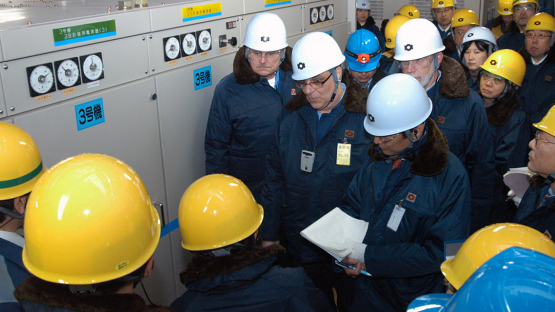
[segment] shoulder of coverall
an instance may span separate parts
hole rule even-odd
[[[440,65],[441,76],[439,86],[439,94],[447,99],[464,98],[470,96],[470,89],[466,77],[464,70],[461,64],[452,58],[444,55],[443,60]]]
[[[410,167],[410,171],[414,174],[422,176],[434,176],[440,174],[446,169],[449,159],[448,153],[449,151],[448,143],[446,138],[439,129],[436,124],[432,119],[428,118],[426,121],[426,125],[428,133],[426,141],[421,147],[419,152],[411,163]],[[383,160],[378,150],[375,149],[376,145],[373,143],[368,150],[368,154],[375,163]]]
[[[242,46],[236,53],[233,64],[233,72],[235,80],[241,85],[252,84],[260,80],[260,75],[256,74],[252,69],[248,60],[245,55],[246,46]],[[292,48],[287,46],[285,54],[285,58],[281,64],[279,68],[286,72],[292,72],[291,58]]]
[[[346,87],[345,93],[343,97],[343,106],[345,110],[350,113],[366,113],[366,101],[363,96],[362,87],[357,83],[353,80],[348,86],[346,81],[341,81],[345,83]],[[289,111],[298,111],[308,103],[306,96],[301,89],[284,107]],[[344,73],[348,71],[343,70]],[[343,78],[345,75],[343,73]],[[366,94],[367,99],[368,94]]]
[[[520,29],[517,24],[516,24],[514,20],[513,20],[506,26],[505,30],[505,34],[510,33],[520,33]]]
[[[162,311],[175,312],[173,309],[166,307],[149,307],[142,297],[136,294],[126,294],[92,295],[88,296],[71,293],[67,285],[51,283],[32,276],[20,284],[14,293],[19,302],[22,303],[26,301],[40,304],[46,307],[64,309],[71,311],[125,311],[148,312]]]

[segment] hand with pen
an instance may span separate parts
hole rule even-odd
[[[343,267],[347,275],[348,275],[354,278],[361,274],[371,276],[366,270],[365,262],[364,257],[365,250],[367,245],[363,243],[359,243],[352,240],[348,238],[346,238],[344,243],[353,248],[353,252],[350,253],[347,257],[342,260],[342,262],[350,266],[352,268]]]

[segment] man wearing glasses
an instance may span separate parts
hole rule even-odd
[[[331,257],[318,247],[301,237],[300,232],[308,226],[339,205],[346,189],[366,158],[366,152],[372,141],[372,137],[364,131],[363,122],[365,115],[365,101],[341,82],[342,72],[341,64],[346,60],[335,40],[330,35],[320,32],[312,32],[302,37],[296,44],[292,51],[293,77],[301,91],[285,107],[280,116],[268,157],[265,180],[262,192],[262,205],[266,213],[261,228],[264,246],[280,242],[287,248],[288,262],[283,265],[294,267],[303,266],[308,275],[325,294],[331,302],[335,304],[332,283],[334,276]],[[338,291],[338,301],[342,300],[340,291]]]
[[[205,140],[206,174],[221,173],[228,174],[241,179],[249,188],[258,202],[260,198],[261,187],[264,177],[266,156],[274,130],[274,124],[283,106],[297,92],[292,79],[291,50],[288,46],[285,26],[279,17],[272,13],[259,13],[252,18],[247,27],[243,47],[237,51],[233,65],[233,72],[224,78],[215,89],[208,120]]]
[[[493,203],[492,199],[494,172],[494,158],[493,141],[485,111],[483,107],[483,101],[474,91],[470,89],[461,65],[453,59],[443,55],[444,46],[438,33],[432,23],[424,19],[413,19],[402,25],[397,33],[394,58],[401,63],[402,72],[410,75],[418,80],[427,93],[433,104],[433,110],[431,116],[448,140],[450,152],[456,155],[464,164],[470,179],[472,194],[472,218],[471,233],[487,225]]]
[[[555,82],[553,78],[555,77],[555,52],[553,48],[555,25],[555,19],[550,15],[546,13],[539,13],[531,17],[526,27],[526,42],[525,47],[520,52],[526,62],[526,73],[523,81],[522,88],[519,99],[521,106],[526,114],[531,123],[530,128],[535,123],[539,122],[551,107],[555,99]]]
[[[455,8],[453,0],[432,0],[431,5],[432,15],[434,19],[433,23],[437,28],[441,36],[441,40],[448,36],[451,32],[451,23]]]
[[[465,57],[461,55],[461,46],[465,33],[469,30],[474,27],[479,26],[479,21],[477,16],[475,12],[469,9],[464,8],[457,11],[453,16],[451,26],[452,30],[450,35],[443,39],[443,43],[445,47],[443,54],[448,56],[456,60],[457,62],[462,63],[462,59]]]
[[[541,121],[533,125],[537,130],[535,136],[528,145],[530,148],[528,169],[536,174],[530,179],[530,186],[523,197],[513,222],[529,226],[543,233],[552,240],[555,233],[555,156],[555,106],[553,106]]]
[[[379,81],[370,93],[367,104],[367,116],[364,122],[365,130],[376,137],[368,152],[370,157],[364,164],[351,183],[340,207],[345,212],[353,217],[368,222],[368,229],[362,243],[354,242],[348,239],[344,242],[355,250],[342,261],[356,267],[355,270],[344,269],[347,274],[356,277],[351,311],[406,311],[408,304],[417,297],[424,294],[444,291],[443,278],[440,269],[444,256],[444,241],[465,240],[469,236],[471,207],[470,200],[470,188],[467,173],[460,160],[451,153],[446,139],[430,116],[433,107],[430,99],[417,80],[405,74],[392,74]],[[361,269],[366,270],[373,277],[359,276]]]
[[[539,3],[535,0],[515,0],[512,7],[513,13],[513,20],[506,28],[505,34],[498,39],[497,42],[500,49],[511,49],[518,52],[525,45],[525,33],[528,21],[535,14],[539,11]]]

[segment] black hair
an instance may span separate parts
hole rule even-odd
[[[95,289],[93,291],[73,292],[76,294],[85,296],[104,295],[108,295],[116,293],[130,282],[134,282],[133,287],[135,287],[142,279],[144,275],[148,261],[140,267],[131,273],[125,276],[112,280],[91,285],[91,289]],[[74,285],[67,285],[71,290]]]
[[[478,50],[483,52],[484,51],[488,53],[489,53],[490,49],[493,50],[493,48],[492,44],[484,40],[477,40],[473,41],[467,42],[462,46],[461,53],[461,57],[464,57],[465,52],[468,50],[472,43],[475,43]]]

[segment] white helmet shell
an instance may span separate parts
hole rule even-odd
[[[371,10],[370,5],[370,4],[369,0],[357,0],[356,3],[356,9]]]
[[[401,61],[407,61],[414,60],[443,51],[445,48],[442,41],[441,36],[436,26],[431,22],[425,19],[419,18],[405,22],[399,29],[395,41],[395,54],[394,59]]]
[[[251,20],[246,28],[244,45],[252,49],[260,51],[274,51],[282,49],[288,46],[285,26],[282,20],[274,13],[263,12],[255,15]]]
[[[463,38],[463,40],[461,46],[468,42],[474,41],[481,40],[488,42],[494,46],[494,48],[493,52],[497,51],[498,49],[497,42],[495,38],[495,36],[492,32],[492,31],[485,27],[481,27],[477,26],[477,27],[470,28],[465,34]]]
[[[314,77],[326,71],[341,65],[345,61],[345,57],[336,41],[328,34],[321,32],[311,32],[302,37],[295,45],[292,52],[292,57],[293,73],[292,78],[295,80],[303,80]]]
[[[411,129],[423,123],[430,115],[432,111],[432,102],[427,95],[426,91],[416,79],[409,75],[400,73],[387,76],[379,81],[373,88],[368,96],[366,109],[367,113],[364,122],[364,126],[367,132],[375,136],[387,136],[403,132]]]

